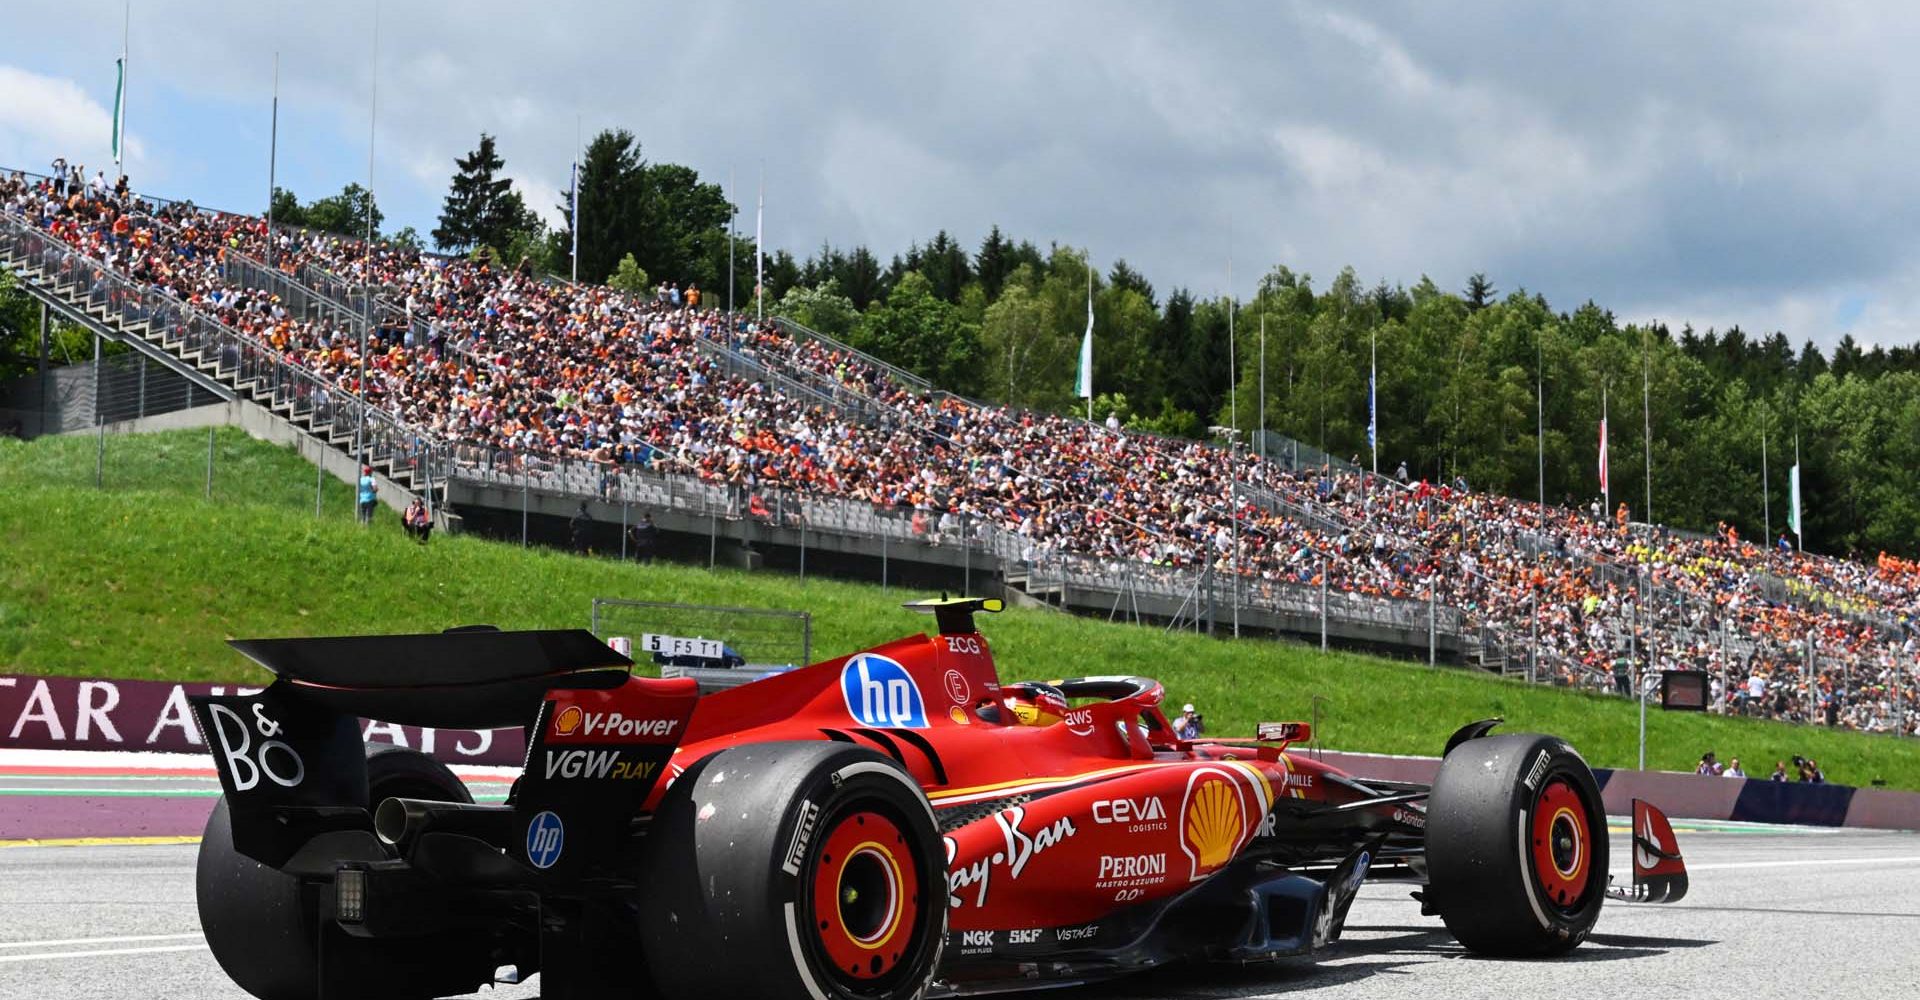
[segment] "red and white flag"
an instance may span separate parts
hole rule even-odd
[[[1599,455],[1598,466],[1599,482],[1604,494],[1610,492],[1608,484],[1608,440],[1607,421],[1604,416],[1599,425]]]

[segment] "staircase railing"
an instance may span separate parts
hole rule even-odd
[[[344,437],[361,446],[346,450],[398,472],[417,468],[432,444],[427,436],[379,406],[366,404],[358,394],[296,362],[257,337],[241,332],[160,290],[137,283],[52,235],[11,214],[0,214],[0,251],[29,259],[39,272],[38,282],[82,310],[158,344],[183,362],[198,368],[212,367],[217,378],[231,379],[243,398],[284,409],[335,445]]]

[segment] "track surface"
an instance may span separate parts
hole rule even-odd
[[[1322,962],[1245,968],[1177,967],[1114,983],[1046,995],[1075,1000],[1103,998],[1199,998],[1433,996],[1579,997],[1656,995],[1702,997],[1886,996],[1911,987],[1920,973],[1920,836],[1895,833],[1758,829],[1680,833],[1694,875],[1691,895],[1681,903],[1664,907],[1609,904],[1592,939],[1567,960],[1544,962],[1479,960],[1463,954],[1436,919],[1422,918],[1403,886],[1366,885],[1350,917],[1346,939]],[[0,1000],[245,998],[227,981],[200,941],[193,903],[193,845],[165,846],[27,847],[0,849]],[[484,992],[487,998],[537,998],[537,982]],[[1624,837],[1614,836],[1613,858],[1625,862]]]

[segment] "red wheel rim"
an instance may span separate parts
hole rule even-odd
[[[1591,880],[1591,849],[1588,813],[1584,802],[1575,788],[1563,778],[1555,778],[1542,789],[1534,806],[1530,835],[1536,880],[1548,901],[1561,909],[1572,910],[1582,901]]]
[[[836,973],[855,981],[870,981],[885,976],[900,963],[913,941],[920,888],[906,834],[895,821],[875,811],[850,812],[837,820],[822,842],[812,874],[812,909],[817,940]]]

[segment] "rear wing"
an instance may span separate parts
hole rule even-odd
[[[255,693],[189,697],[225,793],[236,851],[270,866],[299,869],[298,853],[318,838],[331,837],[336,854],[344,838],[378,854],[375,836],[405,851],[429,825],[425,809],[396,811],[393,839],[375,820],[359,717],[404,724],[467,728],[528,727],[527,769],[510,806],[470,807],[460,825],[537,870],[554,869],[561,853],[544,847],[532,828],[574,831],[575,856],[604,856],[599,842],[625,831],[642,808],[684,731],[698,694],[693,682],[630,677],[630,662],[585,631],[504,632],[487,629],[442,634],[242,641],[233,645],[280,676],[270,687]]]

